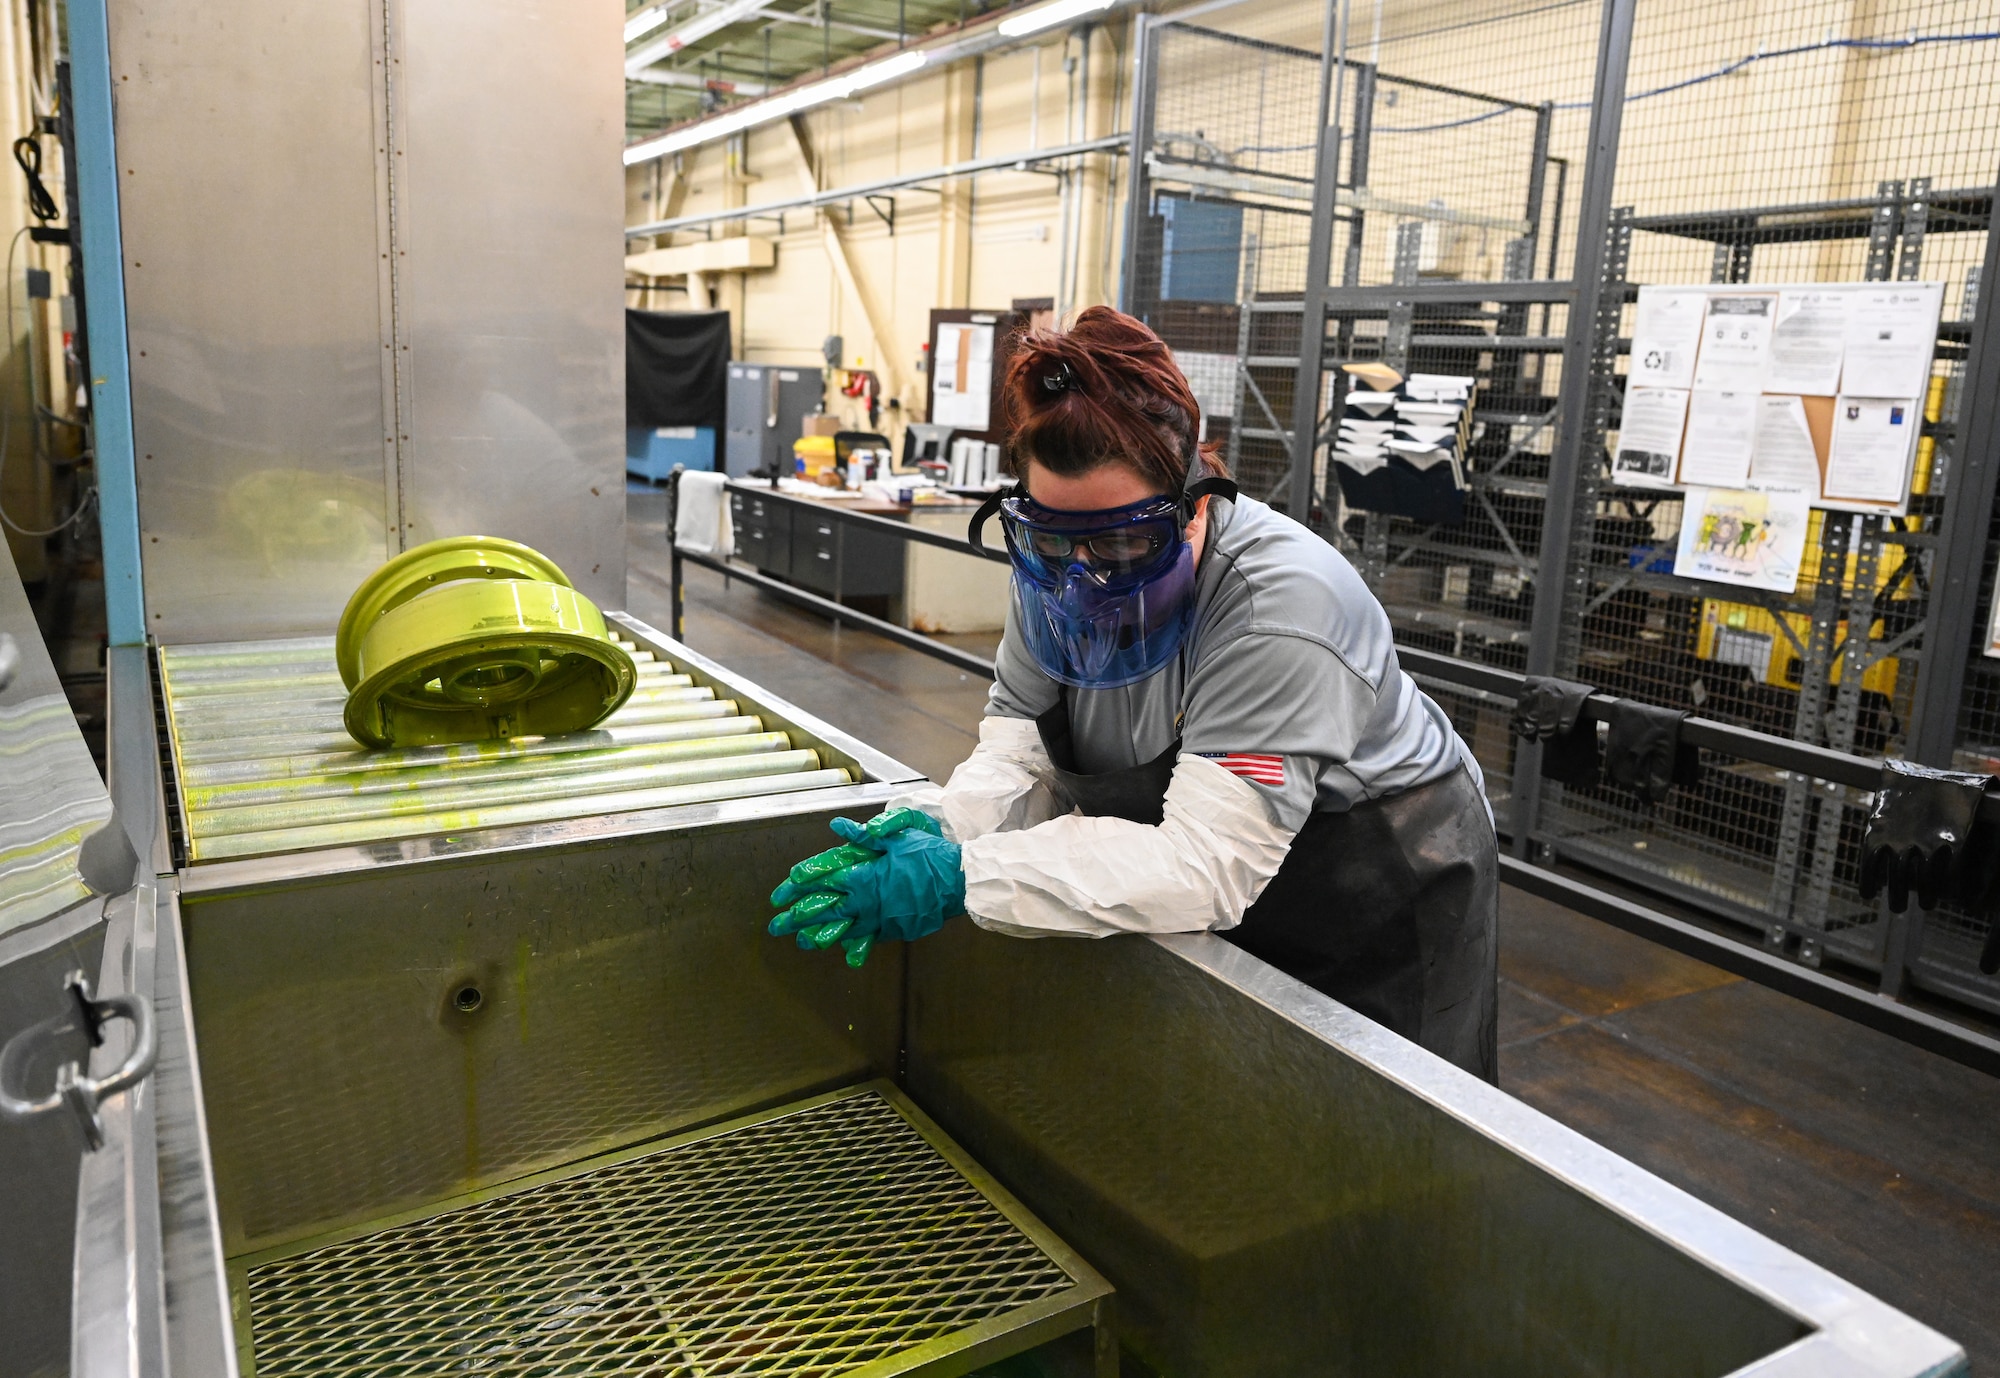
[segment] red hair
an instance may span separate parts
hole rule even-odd
[[[1058,475],[1080,475],[1111,461],[1128,464],[1163,492],[1178,493],[1186,480],[1190,457],[1196,453],[1201,417],[1199,405],[1166,344],[1140,320],[1102,305],[1082,311],[1067,331],[1035,330],[1019,336],[1007,368],[1003,396],[1010,427],[1009,452],[1017,475],[1029,458]],[[1212,446],[1201,448],[1207,473],[1223,475],[1227,470]]]

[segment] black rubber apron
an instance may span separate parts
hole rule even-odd
[[[1497,845],[1483,798],[1463,767],[1440,780],[1341,812],[1314,812],[1301,829],[1276,875],[1236,927],[1217,935],[1472,1073],[1497,1084]],[[1062,790],[1082,813],[1157,826],[1163,821],[1165,795],[1180,749],[1179,739],[1152,761],[1095,775],[1078,772],[1066,697],[1035,721]]]

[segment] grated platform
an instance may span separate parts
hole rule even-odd
[[[957,1374],[1091,1324],[1108,1285],[1001,1191],[888,1086],[853,1089],[519,1183],[450,1209],[355,1236],[236,1261],[231,1271],[248,1296],[245,1378],[317,1378],[328,1373],[534,1375],[804,1375],[917,1373],[938,1365]]]
[[[641,673],[633,697],[595,730],[557,737],[395,750],[364,749],[346,734],[341,717],[346,692],[334,661],[332,637],[161,647],[159,666],[188,860],[219,860],[793,791],[849,783],[850,777],[739,706],[622,637]]]

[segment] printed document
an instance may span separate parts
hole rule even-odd
[[[1763,395],[1759,400],[1749,487],[1763,489],[1789,489],[1803,491],[1815,502],[1821,497],[1822,481],[1818,456],[1801,398],[1790,395]]]
[[[1612,461],[1613,482],[1619,486],[1666,488],[1674,485],[1688,409],[1689,394],[1686,389],[1635,385],[1628,381],[1624,403],[1617,450]]]
[[[1713,294],[1709,298],[1693,385],[1696,389],[1732,393],[1754,393],[1762,390],[1769,361],[1772,331],[1777,299],[1775,294]]]
[[[1780,291],[1771,343],[1770,367],[1762,387],[1769,392],[1830,396],[1838,392],[1852,290],[1843,286],[1787,289]]]
[[[1753,452],[1759,396],[1756,392],[1696,391],[1691,393],[1678,478],[1681,484],[1725,488],[1742,488],[1747,481]]]
[[[1874,397],[1903,397],[1921,399],[1927,397],[1942,299],[1942,283],[1872,284],[1852,290],[1844,353],[1843,392]]]
[[[1683,388],[1691,386],[1709,294],[1700,290],[1647,286],[1639,290],[1628,385]]]
[[[1907,498],[1911,462],[1921,425],[1921,413],[1914,401],[1843,396],[1837,399],[1824,490],[1825,500],[1901,505]]]

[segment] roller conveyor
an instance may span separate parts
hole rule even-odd
[[[212,861],[780,793],[851,783],[855,775],[705,684],[648,650],[620,638],[640,669],[639,684],[629,701],[595,730],[558,737],[394,750],[364,749],[340,725],[344,691],[330,637],[164,647],[159,652],[160,679],[180,793],[180,826],[189,861]]]

